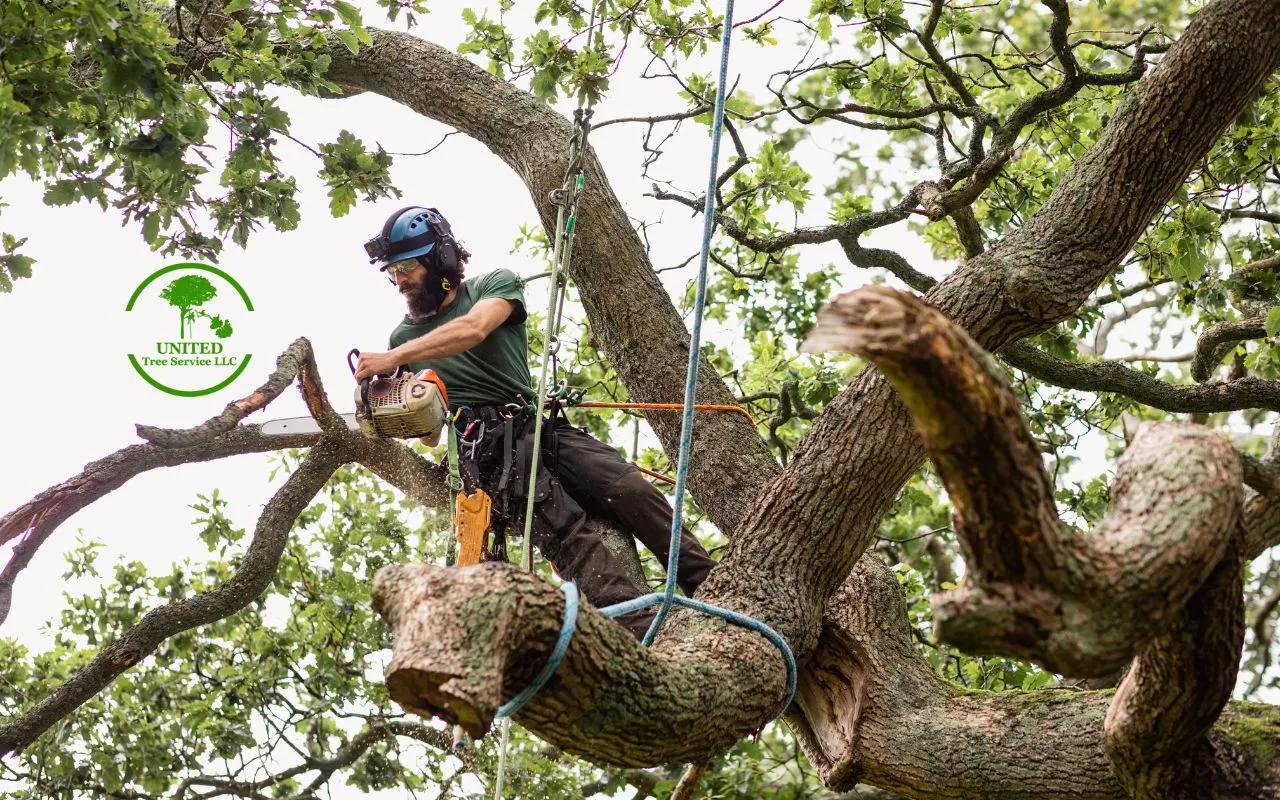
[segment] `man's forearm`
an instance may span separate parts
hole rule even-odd
[[[475,324],[464,318],[452,321],[431,332],[405,342],[390,351],[398,364],[402,365],[427,360],[438,360],[455,356],[480,343],[484,338],[484,333]]]

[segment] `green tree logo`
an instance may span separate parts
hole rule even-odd
[[[226,338],[232,334],[232,327],[229,321],[201,310],[200,306],[217,296],[217,289],[208,279],[199,275],[185,275],[169,283],[160,293],[160,297],[180,310],[180,338],[185,339],[197,316],[207,319],[215,335],[219,338]]]

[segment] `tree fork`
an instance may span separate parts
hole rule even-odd
[[[825,784],[835,791],[850,791],[861,781],[921,800],[1118,800],[1159,795],[1129,794],[1109,745],[1104,722],[1120,695],[1112,691],[1043,690],[994,692],[966,689],[939,678],[918,651],[910,628],[904,596],[894,572],[876,558],[862,559],[828,604],[819,649],[801,674],[796,703],[785,717]],[[1194,787],[1198,797],[1240,800],[1280,794],[1280,710],[1260,703],[1229,703],[1206,733],[1195,720],[1181,720],[1199,731],[1187,756],[1197,771]],[[1177,673],[1169,695],[1196,706],[1201,702],[1193,679]],[[1168,769],[1159,751],[1144,744],[1132,768],[1151,758],[1153,768]],[[1222,707],[1220,690],[1200,708]],[[1228,565],[1205,585],[1230,576],[1234,565]],[[1212,623],[1212,613],[1194,624]]]

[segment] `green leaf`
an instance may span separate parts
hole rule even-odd
[[[346,30],[337,30],[333,31],[349,50],[353,54],[358,54],[359,50],[359,41],[357,37],[352,31]]]
[[[222,13],[229,14],[250,9],[252,6],[252,0],[231,0],[224,8]]]
[[[823,41],[829,41],[832,35],[832,23],[830,14],[824,14],[819,20],[817,27],[817,36]]]
[[[336,11],[343,22],[350,27],[355,28],[361,26],[361,15],[359,10],[353,5],[345,0],[334,0],[332,7]]]
[[[160,224],[160,214],[157,212],[153,212],[147,215],[143,225],[143,238],[149,244],[154,243],[158,236]]]
[[[60,180],[46,191],[43,201],[46,205],[55,206],[69,205],[76,201],[80,195],[79,186],[75,180]]]
[[[1273,337],[1280,336],[1280,305],[1269,309],[1265,322],[1265,329],[1268,336]]]

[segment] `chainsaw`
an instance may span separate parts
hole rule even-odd
[[[424,369],[414,373],[406,371],[390,377],[379,376],[363,379],[354,393],[356,412],[339,414],[351,430],[358,430],[369,438],[420,438],[433,447],[438,444],[442,430],[450,418],[446,385],[432,369]],[[313,417],[305,416],[264,422],[259,430],[265,435],[319,433],[322,429]],[[353,374],[359,351],[353,348],[348,354],[348,364]]]

